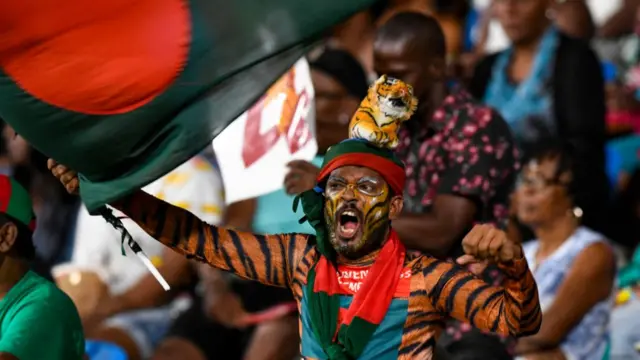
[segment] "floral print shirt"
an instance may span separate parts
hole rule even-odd
[[[459,88],[445,99],[441,107],[435,111],[432,122],[425,128],[413,132],[408,126],[400,130],[400,143],[396,152],[406,165],[407,185],[405,189],[404,208],[411,213],[428,213],[437,194],[459,195],[473,200],[479,207],[477,221],[485,223],[489,222],[505,226],[508,215],[508,198],[513,186],[516,174],[519,168],[517,151],[509,127],[498,113],[474,100],[469,93]]]
[[[404,194],[404,209],[411,213],[422,213],[429,212],[437,194],[444,194],[462,196],[473,200],[478,206],[477,222],[493,223],[500,227],[505,227],[508,219],[508,199],[514,185],[516,174],[519,169],[518,154],[509,126],[496,111],[478,102],[464,89],[456,88],[444,101],[440,108],[435,111],[432,121],[428,126],[421,129],[412,128],[410,123],[399,131],[400,143],[397,149],[397,154],[405,163],[407,182]],[[457,340],[472,330],[470,325],[452,321],[440,340],[442,344]],[[487,268],[484,278],[490,283],[499,284],[502,280],[501,273],[495,268]],[[454,258],[462,254],[461,246],[452,251],[451,257]]]

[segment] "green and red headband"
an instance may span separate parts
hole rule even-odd
[[[369,168],[379,173],[385,180],[395,194],[402,194],[406,180],[404,165],[395,155],[391,150],[385,148],[381,148],[367,141],[359,139],[349,139],[331,147],[327,152],[320,172],[316,180],[318,185],[316,191],[322,190],[323,185],[328,176],[336,169],[345,166],[360,166]]]

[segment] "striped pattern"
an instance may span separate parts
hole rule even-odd
[[[509,267],[501,266],[507,277],[503,287],[490,286],[455,264],[438,260],[425,255],[421,255],[407,260],[406,266],[412,269],[407,313],[403,323],[400,343],[387,342],[389,349],[397,348],[397,359],[431,359],[436,338],[443,327],[445,319],[449,316],[468,322],[481,329],[505,335],[524,336],[536,333],[541,323],[541,315],[535,282],[524,259],[514,262]],[[308,271],[319,258],[319,253],[310,243],[310,236],[297,234],[263,235],[232,231],[206,224],[188,212],[159,200],[141,191],[113,205],[126,214],[152,236],[187,257],[196,259],[244,278],[275,286],[291,288],[300,308]],[[387,360],[384,356],[375,360]]]
[[[393,149],[399,144],[398,130],[401,123],[408,120],[416,111],[418,104],[417,98],[413,96],[413,88],[400,80],[382,75],[369,89],[366,96],[360,104],[349,125],[349,139],[363,139],[378,146]],[[396,105],[397,100],[402,102]]]

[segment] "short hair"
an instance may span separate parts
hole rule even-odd
[[[576,161],[573,148],[567,143],[557,140],[547,140],[530,147],[530,155],[525,157],[525,164],[533,160],[540,162],[547,160],[554,160],[557,164],[556,172],[553,176],[554,180],[559,179],[563,174],[567,173],[571,175],[568,183],[564,184],[567,190],[567,193],[576,206],[580,206],[583,198],[586,194],[579,194],[578,190],[575,186],[576,180],[574,176],[575,172]]]
[[[12,223],[16,226],[18,233],[14,243],[12,249],[19,258],[26,260],[33,260],[36,255],[36,250],[33,241],[33,233],[26,224],[24,224],[6,213],[0,213],[0,226],[4,225],[7,223]]]
[[[376,33],[376,41],[402,42],[400,41],[414,42],[418,45],[420,49],[424,49],[426,55],[430,57],[435,56],[444,58],[446,54],[446,42],[444,33],[440,25],[436,19],[430,16],[416,12],[400,12],[392,17],[382,25],[378,29]]]
[[[370,6],[368,10],[371,17],[372,22],[374,23],[378,21],[386,11],[389,7],[390,0],[376,0],[373,5]]]
[[[310,62],[310,68],[323,73],[333,79],[346,89],[349,95],[359,100],[366,97],[369,86],[366,73],[360,62],[351,54],[345,50],[327,47],[318,58]]]

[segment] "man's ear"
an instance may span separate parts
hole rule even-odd
[[[402,211],[403,207],[403,196],[401,195],[397,195],[391,198],[390,204],[389,219],[392,220],[397,219],[400,215]]]
[[[0,253],[7,254],[12,248],[16,240],[18,234],[18,230],[16,226],[12,222],[8,222],[0,227]]]

